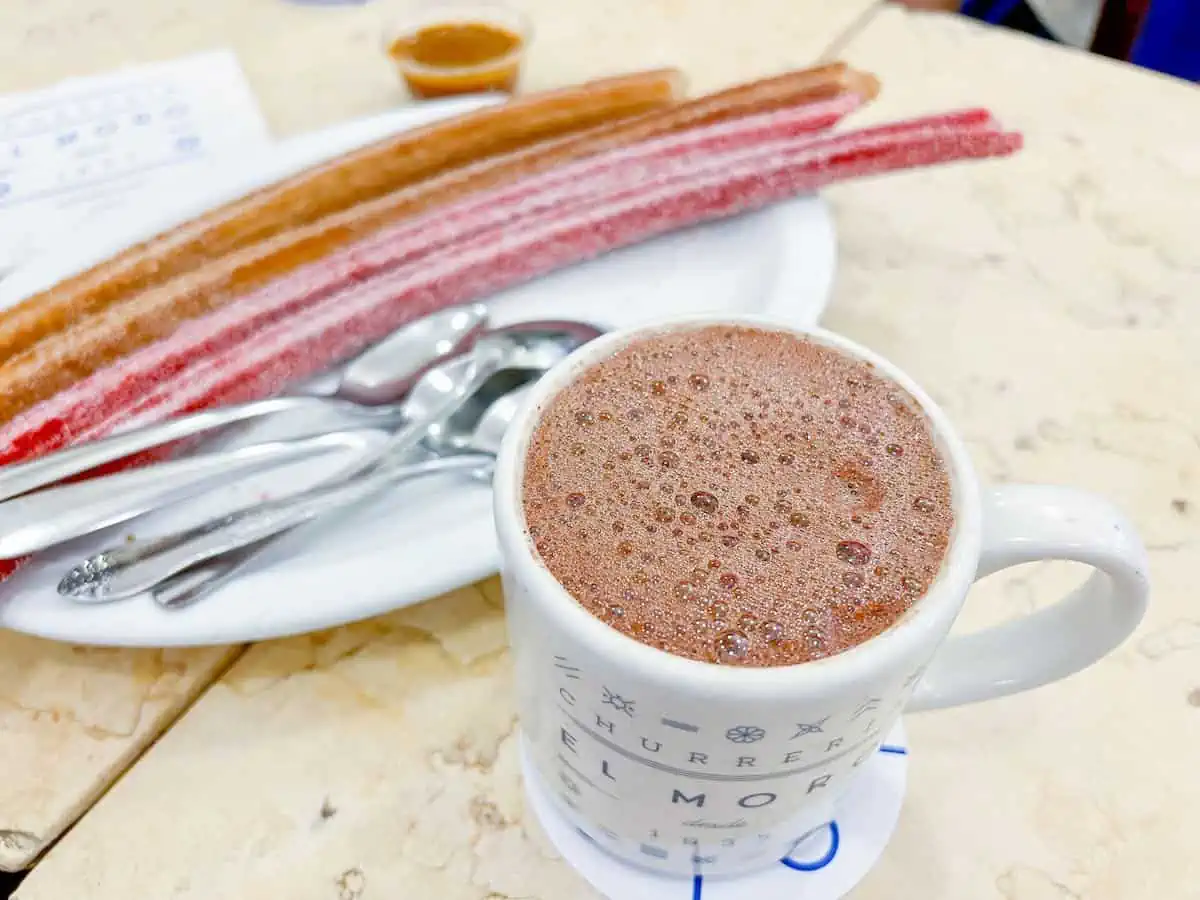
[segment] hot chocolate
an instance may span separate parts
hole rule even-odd
[[[895,623],[928,588],[946,554],[953,520],[949,477],[927,421],[914,399],[870,364],[803,337],[747,327],[713,326],[647,336],[585,370],[550,402],[532,436],[525,465],[523,500],[527,529],[545,566],[579,603],[603,622],[645,644],[691,659],[745,666],[786,666],[835,654],[873,637]]]

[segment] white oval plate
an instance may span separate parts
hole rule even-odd
[[[293,485],[345,460],[328,457],[290,467],[285,474],[229,488],[40,556],[0,586],[0,626],[48,638],[84,644],[124,646],[210,645],[272,638],[334,626],[409,605],[487,576],[499,566],[487,487],[444,476],[403,487],[330,523],[318,523],[296,534],[227,587],[192,608],[171,612],[160,609],[147,597],[98,606],[80,606],[58,597],[54,585],[73,563],[131,534],[147,537],[244,499],[247,491],[269,494],[280,477]],[[670,315],[726,310],[763,312],[793,324],[815,324],[827,301],[835,269],[835,235],[828,209],[818,197],[804,197],[727,221],[702,226],[631,247],[501,293],[490,301],[497,324],[533,318],[577,318],[615,329]],[[214,171],[212,181],[134,218],[80,236],[69,250],[36,260],[0,285],[0,309],[129,245],[247,191],[401,129],[489,102],[469,98],[415,106],[296,139],[231,171]]]

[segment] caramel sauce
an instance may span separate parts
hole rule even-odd
[[[400,69],[411,93],[418,98],[434,98],[457,94],[497,91],[513,92],[517,81],[523,40],[520,35],[494,24],[481,22],[458,22],[424,27],[391,43],[388,52]]]

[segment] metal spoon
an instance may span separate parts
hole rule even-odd
[[[499,378],[495,378],[461,410],[447,422],[447,427],[438,441],[428,440],[423,445],[429,452],[448,454],[388,470],[392,473],[388,487],[393,488],[408,481],[433,474],[464,473],[473,478],[490,480],[494,470],[494,462],[505,432],[530,392],[528,383],[502,394],[492,404],[485,404],[492,392],[487,390]],[[214,593],[237,576],[259,544],[254,544],[249,547],[194,565],[167,578],[152,589],[151,594],[157,604],[167,609],[182,609]],[[478,408],[486,405],[486,411],[480,418]],[[473,431],[469,423],[477,423]]]
[[[61,450],[38,459],[0,468],[0,501],[47,486],[139,452],[234,425],[297,412],[336,414],[341,429],[394,427],[402,413],[402,407],[394,405],[369,406],[325,396],[290,395],[203,411]],[[401,399],[421,375],[450,355],[465,352],[481,334],[487,319],[486,307],[478,304],[441,311],[413,322],[376,345],[345,366],[334,393],[375,403]],[[300,416],[287,438],[310,437],[329,430],[328,417],[305,417],[316,424],[305,429]]]
[[[446,366],[431,369],[413,391],[443,393],[442,399],[391,437],[383,446],[336,480],[300,494],[227,515],[200,526],[144,544],[111,548],[91,557],[69,571],[58,585],[59,594],[84,602],[105,602],[130,597],[152,588],[170,576],[207,560],[256,544],[334,510],[349,506],[375,494],[390,482],[391,471],[427,434],[434,442],[442,439],[449,418],[495,374],[512,369],[544,373],[576,348],[602,333],[592,326],[574,321],[526,323],[487,334],[478,340],[464,368],[451,376]]]

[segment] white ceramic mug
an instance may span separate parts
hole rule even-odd
[[[1085,668],[1115,648],[1134,630],[1145,610],[1148,591],[1145,551],[1127,520],[1106,501],[1074,489],[1023,485],[981,488],[964,447],[944,415],[920,388],[887,361],[839,336],[820,330],[803,332],[752,316],[686,318],[606,335],[578,351],[538,383],[504,441],[494,480],[495,509],[521,728],[534,768],[569,822],[619,858],[640,866],[668,873],[719,875],[765,866],[787,855],[800,838],[834,818],[835,804],[902,712],[958,705],[1034,688]],[[643,645],[606,625],[574,601],[541,563],[525,530],[521,493],[527,444],[546,403],[585,368],[647,334],[717,324],[742,324],[804,335],[876,366],[915,398],[927,415],[950,473],[955,521],[947,556],[927,593],[889,630],[839,655],[791,667],[741,668],[698,662]],[[974,580],[1012,565],[1043,559],[1071,559],[1095,567],[1085,584],[1052,607],[980,632],[946,638]]]

